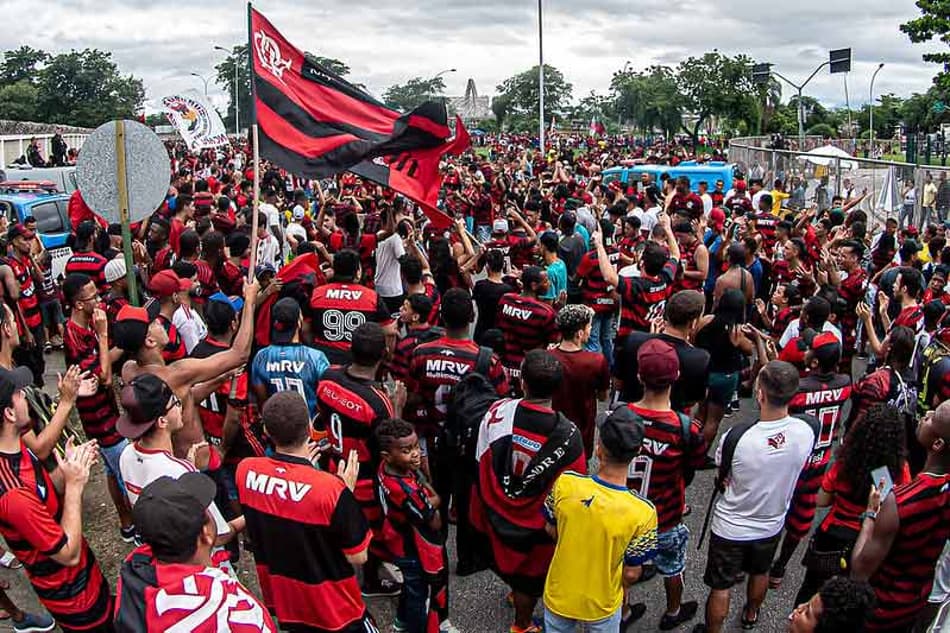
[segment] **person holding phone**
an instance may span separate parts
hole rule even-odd
[[[869,581],[874,590],[877,604],[868,627],[869,631],[894,632],[911,630],[918,616],[926,607],[936,564],[950,535],[950,402],[944,402],[934,411],[928,412],[919,422],[915,437],[927,452],[923,470],[912,482],[894,487],[893,493],[883,497],[881,489],[887,482],[883,480],[872,483],[866,510],[861,516],[861,529],[852,554],[851,578]]]

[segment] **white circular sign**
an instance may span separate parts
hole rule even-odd
[[[164,144],[152,130],[138,122],[124,120],[125,147],[125,163],[130,221],[140,220],[150,215],[161,206],[168,191],[170,178],[170,158]],[[119,212],[116,141],[116,122],[112,121],[99,126],[84,142],[77,162],[76,173],[77,183],[83,199],[90,208],[112,222],[119,222]]]

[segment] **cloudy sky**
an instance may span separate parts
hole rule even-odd
[[[920,55],[933,46],[912,45],[897,25],[919,14],[913,0],[798,0],[789,3],[754,0],[544,0],[545,61],[558,67],[574,86],[574,98],[607,90],[612,72],[629,63],[637,70],[656,63],[674,65],[685,57],[716,49],[730,54],[745,53],[757,60],[772,62],[779,73],[800,82],[835,48],[852,47],[855,63],[848,79],[852,105],[867,102],[870,76],[880,62],[887,64],[876,80],[875,91],[903,95],[927,90],[937,66],[923,63]],[[537,3],[533,0],[259,0],[255,5],[292,43],[317,54],[342,59],[352,67],[352,77],[379,96],[387,86],[417,76],[429,77],[450,67],[458,70],[444,76],[450,96],[463,93],[467,78],[474,78],[480,94],[493,94],[500,81],[537,63]],[[246,39],[246,4],[233,0],[0,0],[0,13],[9,27],[0,30],[0,51],[24,44],[52,51],[95,47],[113,52],[122,70],[143,77],[149,100],[185,88],[203,88],[193,71],[211,78],[209,91],[217,104],[225,97],[212,79],[214,65],[222,58],[213,45],[231,46]],[[822,71],[805,91],[829,104],[844,104],[844,79]]]

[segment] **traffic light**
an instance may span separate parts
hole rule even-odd
[[[849,72],[851,69],[851,48],[845,48],[830,51],[829,57],[830,61],[830,74]]]

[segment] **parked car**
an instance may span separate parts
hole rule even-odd
[[[709,162],[700,164],[694,161],[685,161],[676,166],[651,164],[634,164],[608,168],[603,171],[603,185],[618,180],[625,184],[639,182],[641,173],[650,173],[653,177],[654,182],[659,183],[661,174],[666,172],[674,179],[680,176],[687,176],[690,181],[691,190],[696,193],[700,181],[706,181],[710,190],[714,188],[716,181],[721,179],[724,183],[724,190],[728,191],[732,186],[735,165],[722,162]]]
[[[75,174],[76,166],[58,167],[34,167],[27,165],[10,165],[5,168],[0,168],[0,181],[12,181],[51,182],[55,184],[57,190],[63,193],[70,194],[78,188]]]
[[[55,191],[55,183],[50,182],[16,181],[0,181],[0,212],[12,223],[21,222],[25,217],[32,216],[36,218],[37,228],[41,241],[52,257],[52,271],[55,279],[63,274],[64,267],[72,252],[67,243],[70,232],[68,209],[69,195]]]

